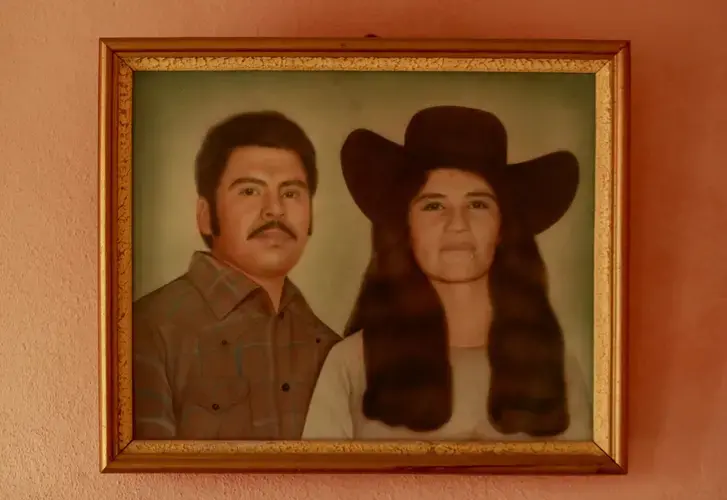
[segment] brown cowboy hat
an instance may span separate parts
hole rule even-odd
[[[494,114],[482,110],[456,106],[437,106],[424,109],[414,115],[407,126],[404,144],[400,145],[370,130],[358,129],[350,133],[342,146],[341,160],[344,179],[355,203],[372,222],[385,218],[390,206],[389,188],[410,169],[427,170],[439,167],[460,167],[480,174],[492,184],[499,197],[498,186],[505,187],[509,197],[518,208],[525,229],[537,234],[549,228],[565,214],[574,199],[579,179],[579,164],[574,155],[566,151],[556,151],[524,162],[507,164],[507,136],[504,126]]]

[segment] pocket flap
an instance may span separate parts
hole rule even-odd
[[[191,381],[186,392],[188,402],[204,408],[213,413],[225,411],[247,400],[249,396],[249,382],[247,379],[238,377],[206,377]]]

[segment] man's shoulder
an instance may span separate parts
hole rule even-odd
[[[320,341],[325,352],[327,352],[342,340],[342,336],[337,333],[311,310],[309,314],[309,323],[312,327],[312,331],[319,343]]]
[[[197,290],[188,278],[185,273],[171,281],[155,289],[134,301],[133,306],[133,314],[140,319],[152,317],[165,317],[187,309],[191,305],[195,303],[200,303],[204,300]]]
[[[295,310],[297,311],[297,315],[306,325],[310,330],[315,332],[316,337],[333,342],[337,342],[341,340],[341,336],[335,332],[332,328],[316,314],[302,293],[299,293],[295,306]]]
[[[325,337],[329,341],[337,342],[341,340],[341,336],[334,331],[330,326],[321,319],[312,311],[310,313],[311,321],[316,330],[317,335]]]

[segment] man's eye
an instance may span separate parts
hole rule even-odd
[[[283,197],[288,198],[297,198],[300,196],[299,192],[295,191],[288,191],[283,193]]]
[[[255,189],[251,187],[247,187],[240,190],[240,194],[246,196],[252,196],[257,193]]]

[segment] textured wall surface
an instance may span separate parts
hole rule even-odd
[[[727,441],[727,252],[724,140],[727,136],[727,44],[727,4],[722,0],[611,0],[558,0],[493,2],[481,0],[389,0],[385,2],[320,0],[207,0],[2,0],[0,7],[0,403],[0,499],[178,499],[307,498],[319,500],[352,499],[612,499],[617,489],[620,500],[678,499],[715,500],[727,498],[723,454]],[[630,475],[621,478],[492,477],[486,478],[364,476],[100,475],[98,471],[96,210],[97,44],[98,36],[361,36],[372,32],[384,36],[623,38],[633,40],[633,123],[630,310],[631,358]]]

